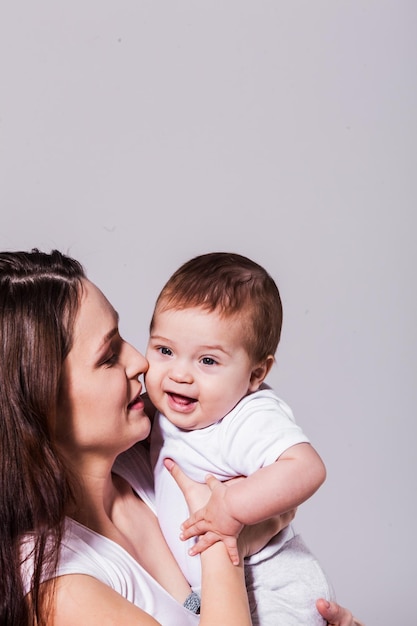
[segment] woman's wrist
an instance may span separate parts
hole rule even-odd
[[[196,614],[200,614],[201,601],[200,597],[196,592],[192,591],[187,597],[183,604],[183,606],[192,612]]]
[[[215,623],[224,624],[231,626],[251,626],[251,621],[244,576],[243,557],[238,565],[232,564],[225,545],[220,541],[211,546],[201,554],[202,576],[201,615],[200,626],[205,626],[206,622],[211,625]]]

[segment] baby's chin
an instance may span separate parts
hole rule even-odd
[[[180,429],[184,431],[191,431],[200,430],[206,428],[210,426],[216,422],[199,419],[197,415],[180,413],[168,410],[164,415],[173,425]]]

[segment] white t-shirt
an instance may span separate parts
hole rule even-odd
[[[200,618],[183,607],[156,581],[148,573],[128,552],[118,544],[67,517],[64,537],[61,547],[60,561],[56,575],[75,574],[86,574],[98,579],[119,593],[128,600],[156,618],[164,626],[197,626]],[[115,463],[114,472],[124,477],[140,497],[154,510],[153,499],[153,478],[150,468],[149,457],[142,445],[138,444],[121,455]],[[28,593],[33,564],[29,557],[22,569],[25,591]],[[31,539],[28,535],[24,550],[29,555],[31,544]]]
[[[174,555],[188,581],[195,591],[200,592],[201,577],[199,556],[189,557],[188,550],[194,539],[184,542],[179,540],[180,525],[189,515],[183,495],[172,477],[163,465],[163,459],[169,457],[176,461],[187,475],[202,483],[209,472],[222,481],[238,476],[247,476],[264,466],[270,465],[284,452],[293,445],[310,441],[295,422],[291,409],[269,388],[262,389],[243,398],[230,413],[216,423],[203,429],[188,431],[177,428],[162,414],[156,413],[151,436],[151,462],[154,470],[156,510],[161,528]],[[285,542],[296,534],[291,525],[279,533],[262,551],[247,559],[248,563],[256,563],[276,553]]]

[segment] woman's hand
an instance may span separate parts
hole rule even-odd
[[[248,626],[252,625],[245,583],[243,566],[237,567],[231,564],[224,546],[218,542],[201,556],[202,576],[202,585],[200,626],[213,626],[213,624],[228,624],[228,626]],[[220,483],[212,476],[207,477],[207,485],[202,485],[193,481],[183,473],[175,462],[170,459],[167,459],[163,462],[183,492],[191,513],[204,505],[207,500],[207,488],[209,492]]]
[[[317,608],[319,612],[327,621],[329,625],[336,626],[364,626],[364,624],[354,617],[350,611],[334,602],[329,602],[323,599],[319,599],[316,603]]]
[[[175,462],[170,459],[165,459],[164,464],[173,476],[183,493],[189,509],[192,518],[196,511],[204,510],[206,505],[214,491],[225,489],[225,483],[221,482],[211,475],[206,476],[206,484],[198,483],[187,476],[179,467]],[[200,529],[194,525],[191,531],[184,523],[180,537],[183,541],[192,537],[199,536],[198,541],[189,549],[189,554],[193,556],[201,553],[214,544],[221,541],[225,544],[231,560],[233,564],[238,565],[240,561],[239,552],[240,546],[237,545],[237,535],[229,535],[223,534],[214,530]]]
[[[231,560],[233,564],[238,565],[240,560],[237,542],[239,536],[243,528],[243,524],[231,516],[228,512],[226,501],[226,495],[230,484],[245,479],[240,477],[221,482],[212,475],[206,475],[206,482],[210,489],[210,496],[203,506],[193,513],[190,516],[182,525],[182,533],[181,538],[185,540],[194,537],[198,536],[198,541],[194,545],[190,554],[194,555],[202,552],[215,543],[221,541],[225,544]]]
[[[184,522],[183,527],[187,534],[187,538],[203,535],[210,532],[220,535],[221,537],[228,536],[238,537],[243,528],[243,524],[237,519],[230,514],[228,503],[228,491],[230,486],[245,479],[244,477],[238,477],[222,482],[214,478],[211,482],[211,491],[209,500],[204,505],[196,511]]]
[[[222,520],[217,518],[217,525],[214,519],[210,520],[213,516],[208,513],[209,509],[208,503],[218,502],[217,513],[221,508],[220,503],[224,497],[224,493],[227,489],[228,485],[245,479],[241,476],[222,483],[212,476],[207,476],[207,485],[203,485],[192,480],[188,477],[176,466],[174,477],[177,481],[185,496],[190,512],[190,518],[183,523],[181,537],[185,540],[199,535],[197,543],[192,547],[190,554],[194,555],[199,554],[218,541],[222,541],[226,545],[232,564],[239,565],[239,553],[244,557],[254,554],[264,547],[270,540],[291,522],[295,515],[296,509],[287,512],[254,525],[243,527],[240,523],[235,526],[236,520],[231,520],[225,513]],[[174,466],[173,462],[167,458],[166,463],[167,470]]]
[[[167,458],[164,461],[165,467],[171,474],[182,491],[191,515],[201,508],[205,506],[210,497],[211,491],[207,484],[196,482],[184,473],[176,462],[171,459]]]

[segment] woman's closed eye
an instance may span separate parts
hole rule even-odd
[[[108,348],[103,356],[101,363],[104,367],[109,368],[117,364],[119,361],[120,354],[124,343],[120,338],[114,337],[111,342],[108,346]]]
[[[117,363],[119,358],[119,354],[117,353],[113,353],[110,355],[102,361],[102,365],[106,367],[111,367]]]

